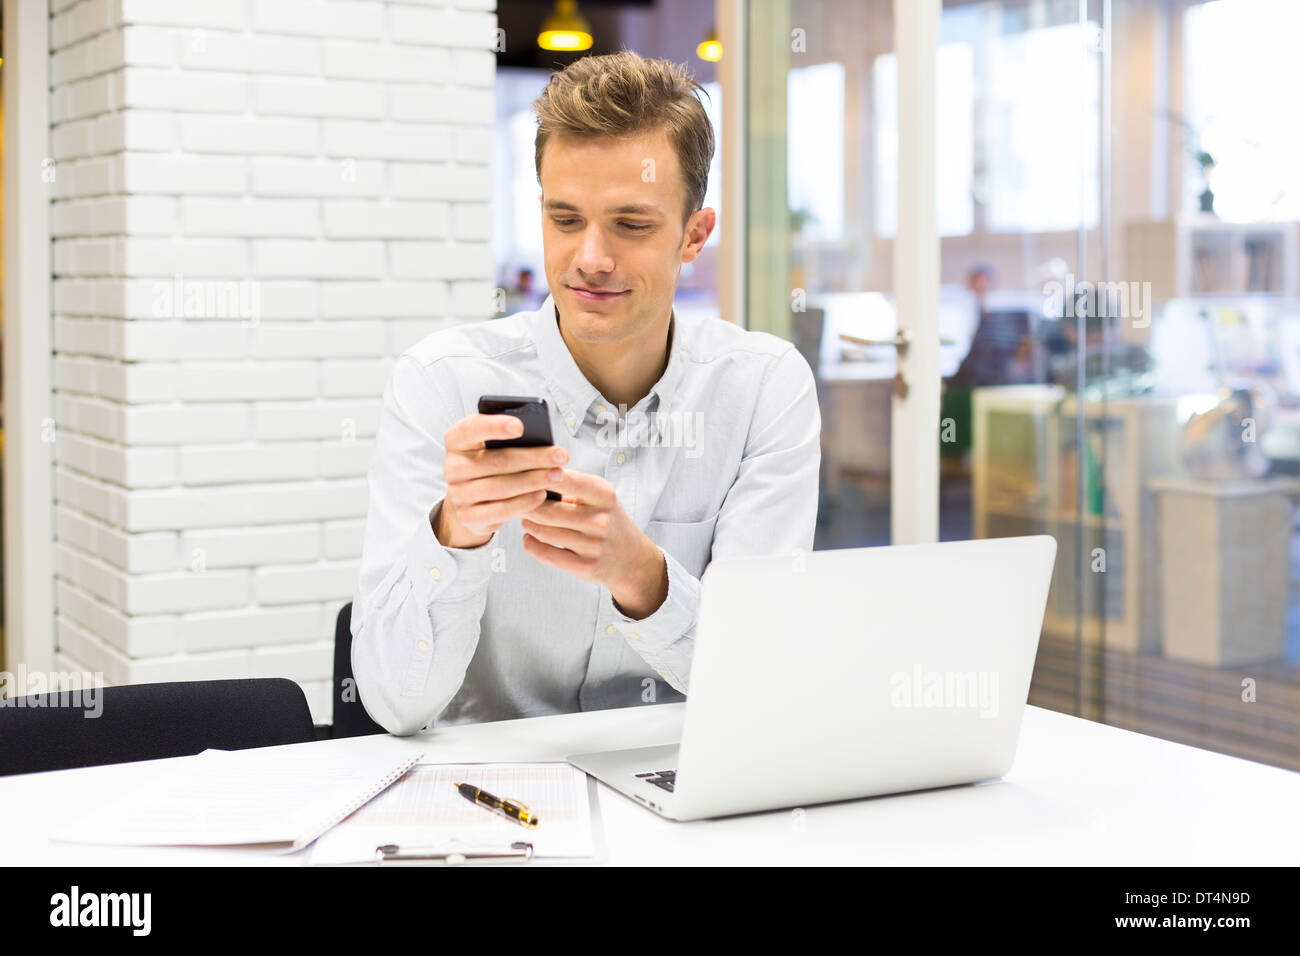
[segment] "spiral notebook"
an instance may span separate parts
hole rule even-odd
[[[144,785],[84,815],[51,835],[55,841],[126,846],[254,846],[289,851],[304,847],[402,778],[424,754],[388,752],[366,755],[313,748],[274,748],[233,751],[210,750],[178,760]]]

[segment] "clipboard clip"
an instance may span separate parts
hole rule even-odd
[[[375,860],[378,865],[417,865],[454,866],[476,864],[527,863],[533,856],[533,843],[519,841],[511,844],[509,849],[504,851],[418,847],[404,847],[394,844],[388,844],[377,847]]]

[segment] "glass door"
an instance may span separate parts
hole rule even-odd
[[[1029,702],[1259,761],[1300,769],[1300,527],[1300,145],[1296,123],[1280,122],[1275,99],[1300,82],[1300,65],[1288,47],[1300,6],[1285,0],[767,0],[745,4],[745,311],[750,325],[793,339],[817,374],[823,419],[823,476],[818,549],[926,541],[924,526],[896,527],[899,497],[937,503],[939,539],[1050,533],[1058,542],[1057,562]],[[926,284],[917,259],[917,227],[933,228],[938,273]],[[933,210],[915,204],[917,176],[934,176]],[[926,310],[935,312],[925,334],[908,334]],[[929,287],[938,300],[914,302]],[[937,417],[923,406],[937,394]]]
[[[1098,283],[1082,335],[1087,356],[1082,418],[1098,452],[1081,476],[1083,514],[1101,533],[1106,572],[1084,565],[1096,595],[1090,616],[1102,622],[1099,642],[1084,644],[1084,711],[1115,725],[1258,761],[1300,770],[1300,545],[1295,506],[1300,494],[1300,125],[1269,105],[1300,81],[1292,40],[1300,24],[1300,5],[1287,0],[1091,0],[1086,17],[1102,31],[1101,165],[1097,183],[1099,256],[1088,272]]]
[[[940,180],[963,180],[960,216],[950,215],[940,233],[943,301],[960,314],[961,361],[943,381],[941,404],[941,509],[954,539],[1049,534],[1058,544],[1054,576],[1029,701],[1058,710],[1098,719],[1096,654],[1109,627],[1112,637],[1131,625],[1139,560],[1131,548],[1140,538],[1127,523],[1137,488],[1128,470],[1143,434],[1138,422],[1116,414],[1096,389],[1103,377],[1090,361],[1097,349],[1096,301],[1086,291],[1105,265],[1102,230],[1103,24],[1082,0],[943,0],[938,57],[962,64],[952,80],[950,119],[969,149],[938,154]],[[1115,480],[1099,479],[1104,466]]]
[[[821,503],[815,548],[824,549],[891,543],[892,414],[898,353],[891,343],[897,334],[891,241],[897,226],[897,70],[893,0],[780,0],[747,4],[746,312],[748,325],[792,339],[816,375],[823,422]]]

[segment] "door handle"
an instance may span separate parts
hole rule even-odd
[[[911,344],[910,334],[903,330],[899,330],[893,339],[868,339],[844,333],[840,333],[841,340],[854,344],[872,346],[892,346],[898,348],[901,352],[905,351]],[[939,345],[956,345],[955,339],[939,338]]]
[[[910,332],[899,329],[893,339],[869,339],[844,333],[840,333],[840,339],[853,344],[871,346],[892,346],[898,349],[900,356],[905,353],[911,343]],[[893,378],[891,387],[894,395],[900,399],[906,398],[909,390],[909,386],[900,368]],[[939,338],[940,346],[956,344],[954,340]]]

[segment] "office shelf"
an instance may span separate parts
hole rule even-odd
[[[1060,386],[1012,385],[973,390],[972,518],[975,538],[1044,533],[1057,538],[1058,552],[1045,627],[1051,633],[1074,638],[1077,612],[1082,610],[1085,640],[1121,650],[1158,650],[1161,640],[1155,504],[1147,483],[1155,475],[1182,475],[1174,399],[1142,396],[1086,401],[1083,406],[1084,442],[1078,441],[1078,398]],[[1084,463],[1080,489],[1079,455]]]
[[[1196,214],[1158,221],[1131,221],[1125,224],[1125,277],[1130,280],[1151,282],[1152,298],[1157,301],[1199,295],[1262,293],[1293,297],[1300,291],[1298,226],[1295,222],[1233,223],[1211,215]]]

